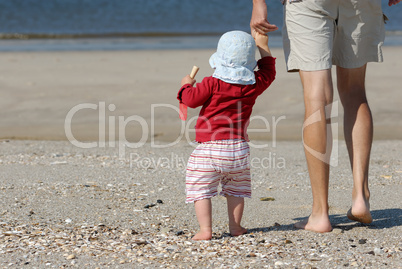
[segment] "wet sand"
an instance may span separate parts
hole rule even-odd
[[[201,81],[203,77],[211,75],[212,71],[207,62],[213,50],[167,50],[163,51],[103,51],[61,52],[14,52],[0,53],[0,86],[2,90],[0,117],[0,138],[47,140],[66,140],[65,121],[70,111],[72,123],[68,125],[74,138],[81,141],[113,140],[120,136],[137,143],[142,137],[150,142],[151,138],[161,141],[174,141],[181,136],[182,123],[178,117],[176,96],[182,76],[190,72],[193,65],[198,65],[200,70],[196,78]],[[265,140],[275,139],[282,140],[300,140],[304,109],[301,86],[298,75],[286,73],[282,49],[273,49],[273,54],[277,59],[277,78],[268,90],[258,99],[254,109],[250,129],[266,129],[269,124],[270,131],[259,132],[250,130],[250,139]],[[373,114],[375,126],[374,138],[379,140],[402,139],[402,126],[399,70],[402,70],[402,47],[384,47],[385,63],[369,63],[367,74],[367,93]],[[338,109],[333,115],[333,122],[338,124],[338,137],[342,140],[342,107],[338,101],[335,105]],[[189,118],[197,116],[199,110],[189,109]],[[194,122],[188,120],[185,128],[192,129]],[[128,121],[130,116],[135,116],[137,120]],[[109,126],[114,126],[115,130],[110,131]],[[335,93],[335,101],[340,100]],[[75,107],[76,113],[71,112]]]

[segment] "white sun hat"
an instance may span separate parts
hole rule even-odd
[[[246,32],[240,31],[231,31],[223,34],[218,43],[217,50],[209,59],[210,66],[215,69],[215,71],[212,76],[228,83],[235,84],[249,85],[255,83],[255,79],[254,70],[257,64],[255,58],[256,45],[252,36]]]

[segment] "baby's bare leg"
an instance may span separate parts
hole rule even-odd
[[[212,237],[212,206],[211,199],[204,199],[196,201],[195,200],[194,206],[195,204],[195,209],[198,222],[199,222],[200,230],[192,239],[195,240],[210,240]]]
[[[229,226],[230,234],[233,236],[238,236],[247,233],[247,229],[243,228],[240,223],[243,215],[244,207],[244,199],[243,197],[239,197],[231,196],[227,195],[226,198],[227,198],[227,202],[229,221]]]

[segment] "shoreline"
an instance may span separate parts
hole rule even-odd
[[[93,35],[49,35],[35,34],[31,35],[17,34],[0,34],[0,53],[5,52],[25,52],[34,51],[38,52],[65,51],[126,51],[139,50],[143,51],[166,50],[184,50],[215,49],[221,34],[211,33],[189,34],[180,34],[147,33],[143,34],[115,34]],[[402,31],[387,31],[384,44],[384,47],[395,47],[402,46]],[[280,32],[274,32],[270,37],[270,48],[282,48],[282,36]]]

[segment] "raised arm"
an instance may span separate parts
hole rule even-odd
[[[272,56],[268,44],[268,35],[264,34],[261,34],[257,32],[255,32],[253,37],[254,37],[256,44],[257,48],[258,47],[261,57],[262,58],[270,56]]]

